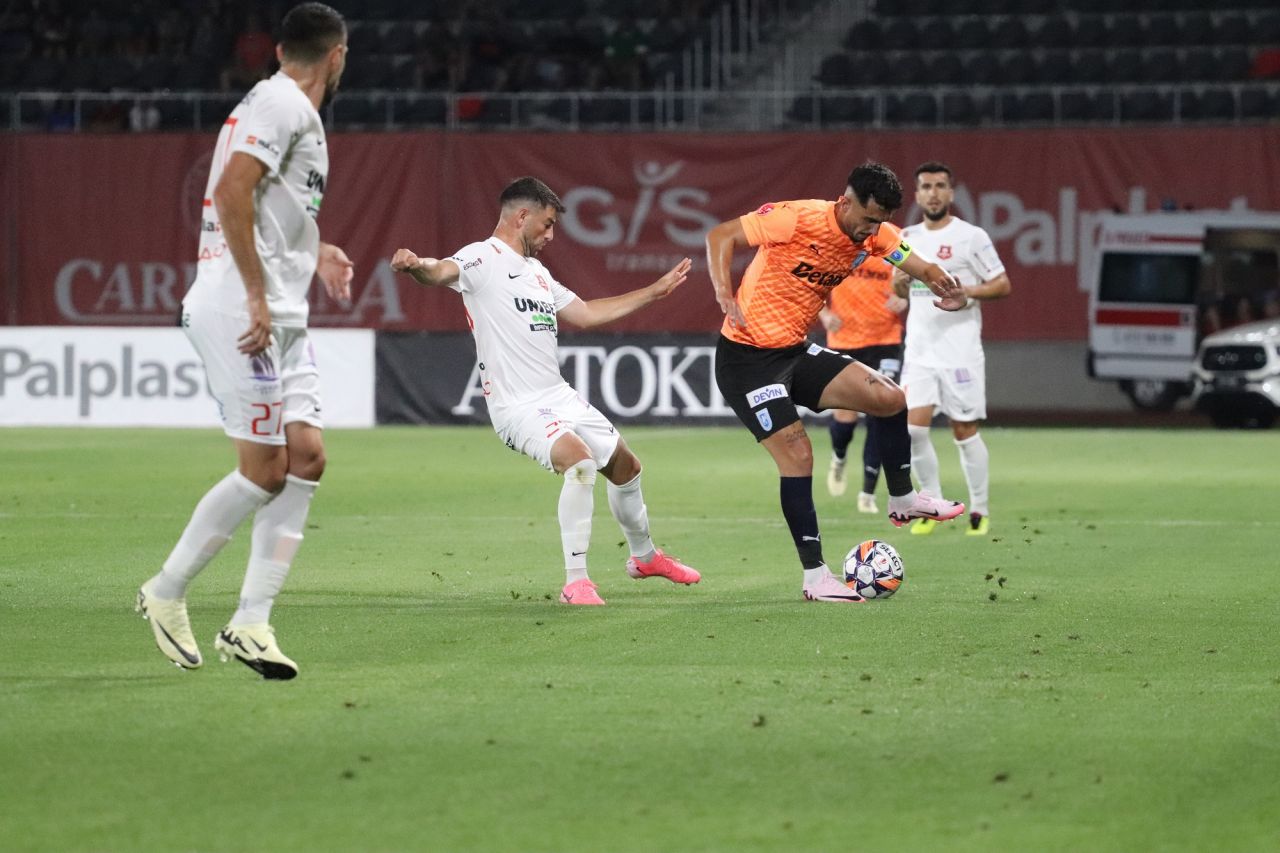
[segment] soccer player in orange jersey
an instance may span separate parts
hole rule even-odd
[[[904,393],[896,383],[868,366],[804,339],[833,288],[869,258],[882,258],[928,286],[937,297],[934,307],[956,311],[967,302],[959,283],[940,266],[914,254],[888,219],[902,203],[902,187],[891,169],[870,162],[852,170],[840,199],[777,202],[713,227],[706,237],[710,279],[725,317],[717,347],[715,380],[725,400],[774,460],[780,475],[780,502],[804,571],[802,594],[807,601],[850,602],[863,600],[831,573],[824,561],[812,489],[813,452],[796,407],[861,411],[878,420],[878,437],[889,494],[889,518],[896,527],[920,517],[946,521],[962,513],[965,506],[913,490]],[[756,246],[758,250],[734,294],[730,263],[735,249]]]
[[[902,368],[904,316],[908,301],[896,294],[893,287],[894,267],[884,259],[872,258],[859,265],[844,283],[834,289],[818,318],[827,332],[827,347],[869,366],[897,383]],[[847,455],[859,418],[857,413],[836,409],[829,424],[832,456],[827,478],[828,492],[834,496],[842,496],[847,488],[846,470]],[[881,467],[875,419],[867,418],[863,452],[863,479],[857,502],[858,512],[873,514],[879,512],[874,498]]]

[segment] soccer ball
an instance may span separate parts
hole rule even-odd
[[[868,600],[886,598],[894,594],[904,581],[904,568],[900,556],[892,546],[882,540],[872,539],[858,544],[846,555],[843,565],[844,580],[847,586]]]

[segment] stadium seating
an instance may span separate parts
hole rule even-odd
[[[1197,0],[917,0],[870,0],[831,54],[817,61],[812,96],[801,91],[786,112],[787,122],[809,126],[871,124],[971,126],[991,123],[1217,121],[1269,121],[1279,81],[1267,82],[1257,55],[1280,44],[1280,8],[1263,0],[1224,0],[1213,7]],[[691,0],[658,4],[645,0],[489,0],[461,16],[448,4],[423,4],[414,0],[334,0],[348,18],[351,54],[340,97],[329,114],[339,127],[622,127],[655,119],[653,98],[630,98],[662,86],[696,91],[721,85],[710,62],[691,63],[684,51],[719,37],[725,20],[735,41],[749,24],[731,14],[744,5],[738,0]],[[184,6],[192,14],[179,50],[164,40],[155,22],[169,5],[159,0],[102,0],[105,34],[79,34],[79,19],[68,15],[69,44],[51,48],[34,24],[36,0],[27,0],[0,22],[0,95],[10,124],[37,128],[47,109],[13,99],[13,93],[99,92],[84,103],[107,103],[117,92],[212,92],[233,84],[223,79],[237,27],[254,3],[248,0],[209,1],[221,16],[209,24],[198,0]],[[795,32],[817,0],[793,0],[785,4],[760,3],[752,30],[780,40]],[[161,104],[161,127],[175,129],[209,120],[220,101],[207,98],[198,106],[176,97]],[[634,19],[642,50],[630,65],[610,58],[611,37]],[[862,88],[861,70],[878,62],[887,70],[870,98]]]

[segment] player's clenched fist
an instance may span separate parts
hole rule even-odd
[[[420,259],[410,250],[402,248],[396,251],[390,263],[392,269],[396,272],[407,272],[412,270],[418,266]]]

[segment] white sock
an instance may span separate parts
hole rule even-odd
[[[941,497],[938,457],[930,439],[930,427],[913,425],[908,425],[912,455],[911,462],[913,471],[919,483],[922,491],[927,491],[935,497]]]
[[[268,623],[273,602],[282,588],[303,537],[306,519],[318,482],[305,480],[291,474],[286,476],[285,487],[275,498],[258,510],[254,520],[250,555],[241,592],[239,607],[231,619],[233,625],[248,625]]]
[[[649,562],[655,555],[655,548],[650,535],[646,508],[641,490],[639,473],[632,480],[620,486],[611,482],[607,483],[608,502],[613,515],[621,527],[631,555],[643,562]]]
[[[955,443],[959,451],[961,464],[969,489],[969,511],[989,515],[989,452],[979,432],[969,438]]]
[[[812,569],[803,569],[803,586],[811,586],[820,581],[825,575],[830,574],[829,568],[824,564]]]
[[[584,459],[565,470],[563,484],[558,506],[558,514],[565,564],[566,584],[588,577],[586,554],[590,542],[593,508],[593,493],[597,472],[592,460]]]
[[[184,597],[188,585],[229,540],[234,531],[248,515],[271,499],[272,495],[249,480],[236,469],[209,490],[198,503],[187,525],[164,564],[161,572],[155,576],[154,594],[161,599],[178,599]]]

